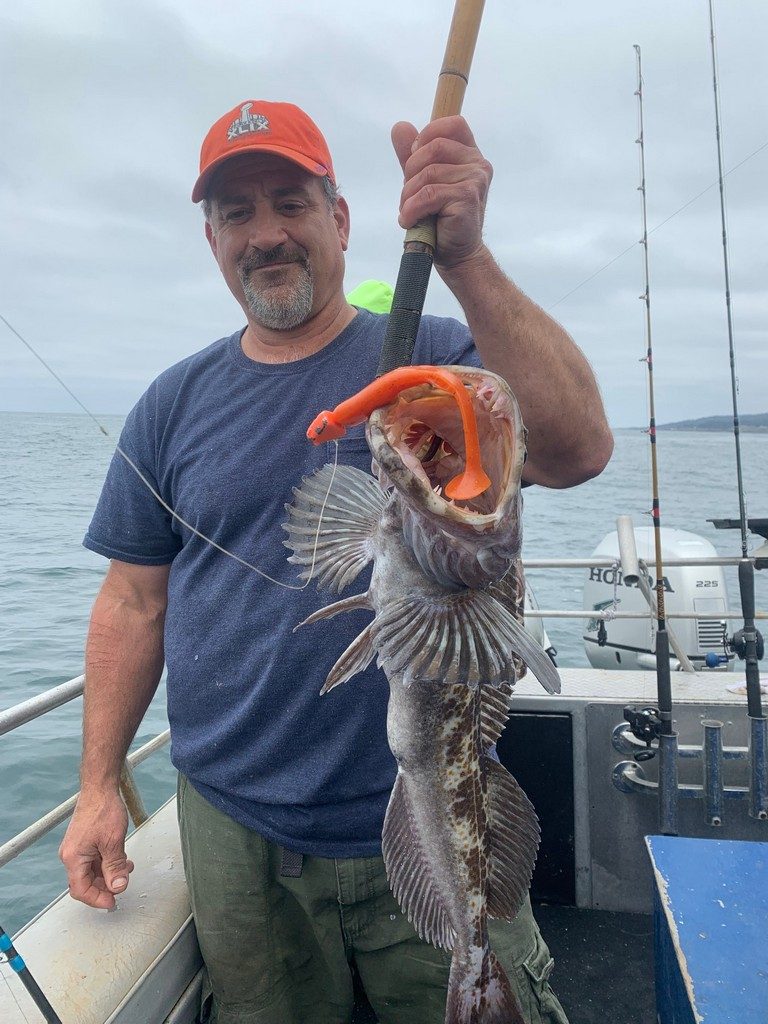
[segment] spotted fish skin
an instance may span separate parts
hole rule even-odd
[[[392,891],[421,938],[452,951],[445,1024],[526,1024],[511,986],[488,941],[488,917],[513,920],[527,894],[540,836],[534,809],[513,777],[487,751],[503,731],[518,664],[525,663],[550,692],[560,688],[552,663],[519,624],[515,613],[521,596],[519,497],[522,428],[511,391],[483,371],[470,371],[480,408],[504,409],[505,425],[494,431],[491,414],[482,423],[483,452],[495,473],[493,506],[465,512],[449,506],[433,489],[435,479],[414,466],[410,451],[398,449],[398,436],[419,436],[408,417],[439,432],[460,455],[461,441],[451,426],[450,411],[417,392],[395,410],[378,410],[369,420],[368,439],[378,465],[380,482],[351,467],[325,467],[297,488],[286,526],[292,561],[303,566],[306,577],[313,562],[318,585],[340,592],[370,560],[374,562],[368,593],[334,603],[309,617],[305,625],[362,606],[374,612],[371,623],[339,658],[322,689],[326,693],[378,659],[391,684],[386,734],[398,768],[382,834],[382,849]],[[435,444],[423,446],[431,456]]]
[[[462,684],[404,686],[401,678],[392,678],[388,720],[388,740],[398,763],[397,781],[387,815],[383,837],[383,853],[395,895],[424,938],[453,951],[446,1014],[448,1024],[499,1021],[523,1024],[524,1020],[505,973],[490,949],[488,930],[488,886],[492,855],[488,820],[488,777],[480,753],[480,702],[478,692]],[[531,821],[526,843],[535,851],[539,834]]]

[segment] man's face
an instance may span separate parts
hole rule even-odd
[[[347,206],[341,198],[334,209],[329,205],[321,180],[292,163],[272,154],[251,154],[229,160],[215,176],[210,190],[211,220],[205,231],[226,282],[250,320],[270,330],[290,331],[312,318],[343,290],[344,252],[347,246],[349,222]]]

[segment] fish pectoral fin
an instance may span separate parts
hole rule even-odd
[[[507,646],[498,642],[490,619],[491,599],[480,591],[468,589],[431,596],[428,601],[408,596],[392,602],[378,612],[375,622],[375,641],[379,654],[379,662],[389,677],[400,672],[409,680],[444,683],[448,685],[460,683],[476,686],[481,682],[496,685],[514,682],[515,672]]]
[[[338,614],[355,610],[372,608],[367,591],[363,594],[355,595],[325,606],[313,613],[293,628],[293,633],[305,626],[326,618],[330,618]]]
[[[447,949],[453,949],[455,933],[451,925],[440,893],[434,881],[430,862],[413,822],[413,817],[402,775],[398,774],[392,792],[386,814],[382,838],[382,852],[391,889],[401,908],[418,933],[421,939]]]
[[[387,495],[373,478],[355,467],[326,465],[311,476],[303,479],[300,487],[294,489],[295,501],[286,507],[290,519],[282,526],[289,536],[283,543],[293,552],[288,561],[305,567],[299,575],[304,579],[314,576],[318,585],[339,592],[354,580],[373,556],[370,542],[387,501]]]
[[[374,658],[375,650],[372,640],[372,624],[369,624],[353,641],[338,659],[329,673],[320,692],[323,695],[338,685],[346,681],[354,675],[365,670]]]
[[[542,648],[524,628],[497,599],[491,596],[482,594],[494,606],[491,615],[491,628],[498,642],[505,644],[508,650],[519,656],[531,670],[546,691],[551,694],[560,693],[561,689],[560,676],[550,658]]]
[[[515,917],[529,889],[540,839],[540,828],[533,805],[515,779],[499,762],[484,755],[483,761],[488,788],[488,823],[491,851],[488,890],[488,913],[495,918],[510,921]]]
[[[526,587],[525,578],[521,559],[514,559],[513,564],[503,577],[488,586],[487,593],[500,603],[515,620],[524,625]],[[517,682],[526,675],[527,667],[520,657],[516,656],[515,663]]]
[[[431,596],[428,600],[407,596],[391,602],[376,615],[374,637],[381,665],[389,677],[401,671],[407,679],[474,685],[481,683],[493,685],[513,684],[516,678],[514,655],[521,657],[548,692],[560,692],[559,676],[549,657],[501,603],[485,591],[468,589]]]

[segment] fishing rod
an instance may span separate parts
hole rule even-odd
[[[436,217],[430,216],[406,231],[405,242],[377,372],[377,377],[411,362],[436,249]],[[484,0],[456,0],[454,11],[430,120],[460,114],[483,11]]]
[[[768,818],[768,720],[763,714],[760,684],[759,658],[762,654],[763,641],[755,625],[755,602],[754,565],[748,554],[747,543],[748,524],[743,479],[738,406],[738,389],[736,371],[731,295],[720,111],[713,0],[708,0],[714,101],[716,145],[717,151],[725,292],[736,465],[742,557],[738,567],[738,577],[744,627],[730,640],[730,646],[745,665],[748,712],[750,723],[750,758],[751,774],[750,797],[750,815],[762,819]]]
[[[0,954],[5,956],[9,965],[17,975],[45,1020],[49,1024],[62,1024],[61,1018],[57,1014],[40,988],[23,959],[13,945],[11,938],[0,925]]]
[[[638,190],[641,194],[643,235],[640,241],[643,249],[645,292],[640,297],[645,306],[646,355],[644,360],[647,364],[649,403],[649,429],[652,481],[652,517],[654,530],[656,619],[655,651],[659,720],[659,816],[661,833],[669,835],[677,835],[678,758],[678,743],[672,720],[672,695],[670,665],[670,645],[666,619],[660,512],[651,319],[649,259],[643,109],[643,84],[640,46],[635,44],[637,71],[637,88],[639,127],[637,142],[639,146],[641,180]]]

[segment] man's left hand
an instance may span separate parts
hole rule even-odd
[[[449,269],[475,257],[482,248],[482,230],[486,200],[494,170],[477,148],[472,132],[462,116],[451,116],[434,120],[420,132],[411,123],[399,122],[392,128],[392,141],[405,176],[401,198],[399,224],[408,229],[429,215],[437,216],[437,246],[434,263],[441,269]]]

